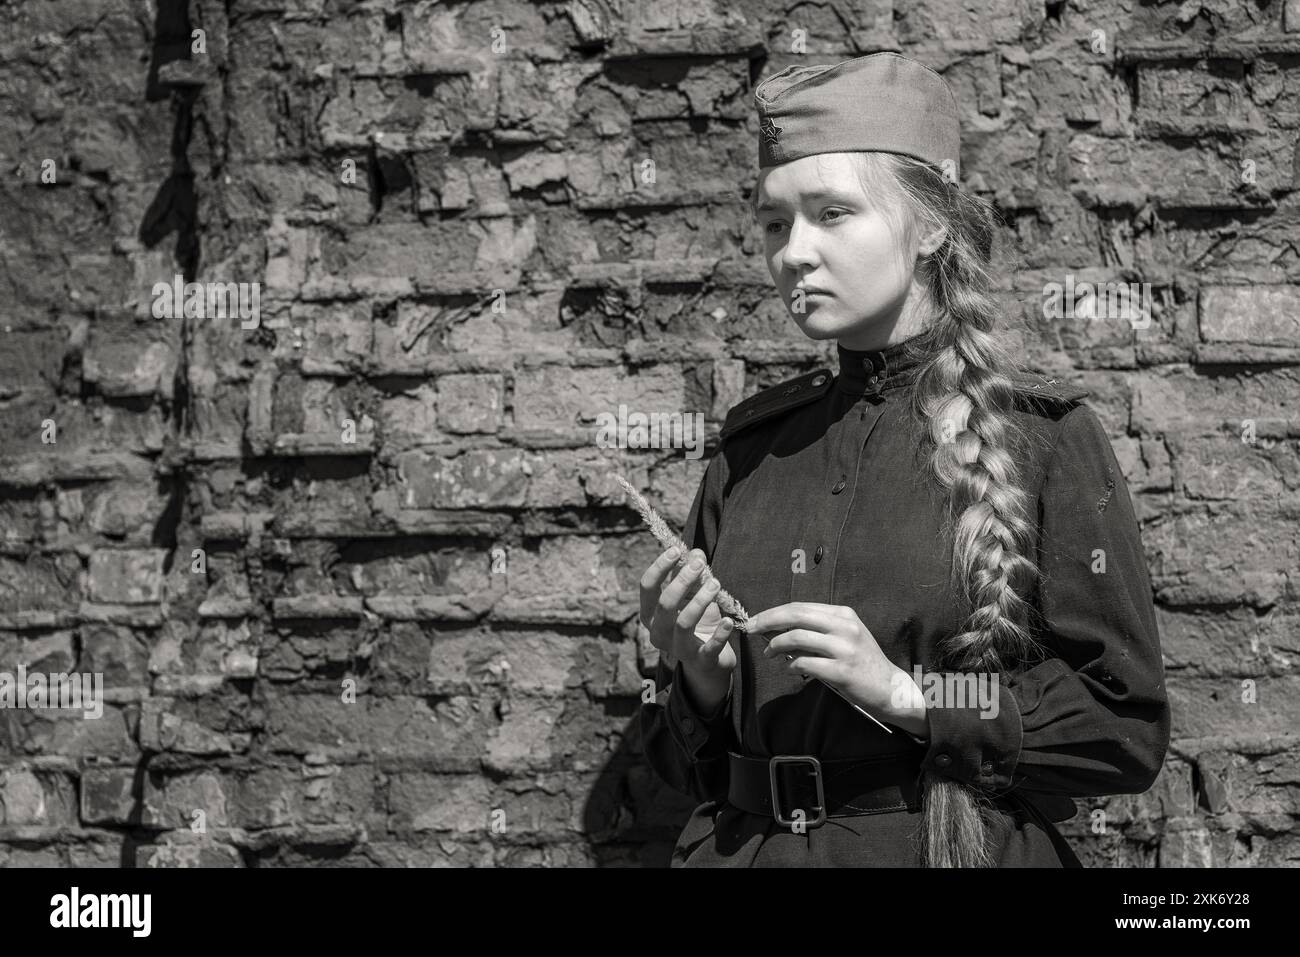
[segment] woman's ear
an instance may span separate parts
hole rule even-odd
[[[947,237],[947,228],[942,226],[938,226],[923,234],[918,242],[918,256],[930,256],[939,249]]]

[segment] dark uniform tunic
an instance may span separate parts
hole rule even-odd
[[[928,708],[930,739],[923,745],[899,728],[887,733],[823,684],[786,671],[784,656],[763,657],[763,638],[734,633],[738,662],[729,697],[714,713],[700,713],[682,682],[680,666],[658,665],[656,698],[641,708],[642,742],[650,763],[669,784],[701,801],[674,848],[673,866],[919,866],[915,809],[834,818],[804,832],[728,803],[728,751],[753,757],[803,753],[829,759],[908,754],[922,767],[976,786],[995,802],[991,827],[999,866],[1078,866],[1052,823],[1075,816],[1074,798],[1145,791],[1161,769],[1169,738],[1170,719],[1149,575],[1130,495],[1104,428],[1079,391],[1034,374],[1016,373],[1017,407],[1013,414],[1031,441],[1014,453],[1036,514],[1038,583],[1032,595],[1031,633],[1050,656],[999,675],[999,714],[978,706]],[[751,614],[792,600],[847,605],[856,612],[890,660],[909,673],[936,671],[938,641],[957,631],[963,620],[949,586],[952,535],[942,533],[947,496],[923,471],[907,400],[915,370],[898,343],[882,351],[839,350],[839,375],[822,369],[767,389],[730,410],[690,512],[683,539],[704,552],[720,581]]]

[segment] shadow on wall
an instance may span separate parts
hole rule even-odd
[[[618,750],[605,764],[586,798],[582,816],[583,828],[594,864],[603,867],[668,867],[675,843],[698,802],[694,798],[670,788],[648,764],[641,750],[639,723],[640,698],[627,703],[625,699],[607,699],[606,710],[617,708],[621,714],[625,708],[631,711]]]
[[[140,225],[138,238],[145,247],[150,249],[175,232],[174,256],[187,282],[194,279],[199,265],[200,245],[197,229],[197,200],[194,188],[194,174],[188,158],[188,149],[193,130],[193,108],[199,94],[199,87],[167,79],[168,65],[190,59],[191,29],[186,0],[159,0],[156,14],[153,46],[146,80],[145,101],[152,103],[171,98],[175,119],[170,150],[173,168],[153,197]]]

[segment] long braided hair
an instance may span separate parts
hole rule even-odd
[[[940,247],[917,260],[915,276],[932,318],[907,348],[919,361],[912,380],[910,410],[919,427],[917,450],[926,473],[948,497],[944,531],[952,539],[951,587],[965,617],[960,629],[941,643],[935,667],[949,672],[999,673],[1042,652],[1031,635],[1029,621],[1035,610],[1027,598],[1039,572],[1029,555],[1035,530],[1029,516],[1029,501],[1012,450],[1027,439],[1012,417],[1014,386],[1008,374],[1020,366],[993,333],[1001,310],[991,291],[990,267],[996,219],[992,205],[949,180],[938,168],[907,156],[879,151],[851,154],[866,197],[889,220],[902,249],[912,248],[920,228],[944,227]],[[928,771],[922,777],[921,860],[926,867],[992,867],[986,798],[978,789]]]
[[[1030,503],[1012,450],[1027,439],[1011,415],[1015,393],[1009,373],[1020,366],[993,333],[1001,310],[991,291],[990,265],[996,219],[990,203],[961,188],[933,166],[906,156],[872,151],[853,155],[867,196],[891,198],[889,213],[908,243],[922,225],[946,230],[940,247],[917,262],[917,281],[928,295],[933,317],[911,346],[921,360],[911,387],[911,411],[922,426],[918,444],[931,476],[948,495],[945,531],[952,539],[951,587],[966,617],[960,629],[940,643],[938,669],[997,674],[1042,652],[1029,631],[1033,606],[1027,599],[1039,572],[1030,556],[1035,530],[1029,512]],[[922,778],[921,858],[928,867],[992,867],[985,809],[990,804],[980,790],[928,771]]]

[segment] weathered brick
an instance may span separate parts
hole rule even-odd
[[[153,327],[119,323],[115,324],[97,323],[91,325],[89,339],[83,358],[83,378],[94,385],[100,394],[108,396],[157,396],[172,399],[177,358],[173,341],[179,333],[169,326]]]
[[[1224,159],[1211,152],[1185,149],[1157,140],[1138,141],[1103,138],[1081,133],[1071,140],[1069,153],[1073,184],[1105,204],[1115,199],[1131,205],[1153,195],[1164,205],[1178,206],[1232,203],[1242,182],[1242,166],[1234,159]],[[1255,162],[1255,182],[1261,189],[1278,190],[1289,188],[1292,178],[1288,147],[1281,136],[1259,135],[1244,146],[1240,153]]]
[[[433,443],[443,438],[438,431],[438,408],[439,394],[432,385],[426,383],[398,395],[385,398],[380,408],[378,418],[389,447],[400,447],[404,445]]]
[[[1224,735],[1276,735],[1288,733],[1295,727],[1299,706],[1294,704],[1297,680],[1291,677],[1260,677],[1197,678],[1172,676],[1166,679],[1171,708],[1175,717],[1174,736],[1196,738]],[[1242,700],[1253,695],[1254,701]]]
[[[246,621],[213,620],[204,622],[195,629],[169,621],[157,641],[151,646],[148,667],[151,674],[159,676],[160,685],[165,686],[169,678],[210,678],[219,682],[223,677],[250,678],[256,676],[259,648]]]
[[[671,414],[692,411],[684,408],[684,387],[680,371],[669,366],[643,370],[638,375],[628,376],[620,370],[598,368],[577,370],[559,366],[546,367],[519,371],[515,381],[515,425],[522,429],[564,429],[579,425],[591,425],[594,433],[598,415],[604,411],[617,416],[619,403],[626,404],[630,411]]]
[[[182,753],[213,756],[229,754],[246,749],[249,736],[240,733],[226,734],[208,727],[181,714],[173,713],[174,701],[164,696],[156,695],[142,702],[138,735],[141,746],[153,751]]]
[[[468,75],[425,75],[408,84],[401,77],[341,79],[336,83],[337,94],[327,100],[317,119],[321,140],[328,147],[364,147],[372,135],[379,133],[392,140],[399,136],[413,147],[427,148],[469,128],[488,129],[496,123],[497,84],[490,73],[487,82],[481,84]]]
[[[453,458],[421,451],[402,453],[398,457],[400,503],[402,508],[458,508],[516,506],[524,504],[528,481],[525,453],[518,449],[493,449],[468,450]]]
[[[431,706],[425,699],[411,697],[373,698],[361,693],[354,704],[344,704],[338,696],[282,695],[268,705],[267,748],[290,753],[365,751],[379,757],[419,757],[451,770],[466,770],[476,767],[491,721],[482,704],[458,696]]]
[[[33,635],[8,634],[0,633],[0,671],[13,671],[20,662],[25,666],[29,674],[37,672],[46,673],[70,672],[75,669],[77,662],[74,633],[70,631],[56,630]]]
[[[901,36],[912,41],[932,39],[978,39],[982,41],[1015,42],[1022,29],[1042,19],[1042,10],[1035,12],[1011,0],[1002,0],[986,5],[977,5],[958,0],[922,0],[907,7],[897,28]],[[868,17],[873,13],[878,20],[889,7],[872,3],[864,12]],[[828,22],[826,26],[833,32],[839,31]]]
[[[484,832],[491,826],[493,806],[490,787],[487,781],[478,775],[451,775],[399,774],[389,778],[389,830],[400,833],[406,831],[448,831],[463,834]]]
[[[33,755],[59,755],[71,758],[92,756],[105,759],[137,759],[140,752],[132,733],[133,716],[111,702],[104,702],[102,716],[98,719],[85,717],[84,711],[50,709],[9,713],[9,727],[0,722],[0,751],[8,750]]]
[[[142,485],[137,481],[123,480],[72,488],[60,488],[58,494],[59,519],[75,534],[93,533],[103,535],[127,545],[144,546],[151,544],[154,530],[162,519],[168,504],[166,493]]]
[[[91,555],[87,572],[88,596],[95,601],[136,604],[161,602],[163,595],[163,564],[167,553],[160,549],[100,549]]]
[[[1290,635],[1300,623],[1297,613],[1276,608],[1262,618],[1251,608],[1236,609],[1218,614],[1208,614],[1194,610],[1167,609],[1157,606],[1157,616],[1165,660],[1168,666],[1187,673],[1230,677],[1279,673],[1295,665],[1296,653],[1290,649]]]
[[[176,838],[172,831],[162,843],[140,846],[136,852],[139,866],[150,868],[235,868],[244,866],[239,850],[231,845],[214,842],[200,835],[194,835],[198,840],[194,842]]]
[[[522,691],[561,694],[568,688],[590,684],[602,690],[612,678],[617,659],[616,648],[607,642],[563,634],[519,632],[504,629],[490,633],[464,632],[437,637],[432,644],[428,666],[428,680],[434,689],[446,693],[466,692],[484,684],[508,686]]]
[[[1198,60],[1193,62],[1140,64],[1137,69],[1137,96],[1143,114],[1155,116],[1230,118],[1248,122],[1253,119],[1244,112],[1250,103],[1247,93],[1244,62],[1233,60]]]
[[[103,674],[104,687],[108,688],[130,686],[145,688],[149,683],[148,665],[149,643],[144,636],[124,627],[106,624],[90,624],[81,630],[82,650],[80,666],[87,671]]]
[[[28,825],[55,826],[76,826],[75,794],[69,778],[61,775],[34,772],[25,768],[14,767],[0,771],[0,824],[11,826]]]
[[[445,431],[456,433],[494,433],[499,429],[504,408],[503,385],[502,377],[496,375],[454,374],[440,377],[437,384],[438,422]]]
[[[1103,132],[1119,131],[1131,119],[1131,96],[1122,78],[1115,75],[1107,62],[1099,57],[1077,55],[1073,49],[1064,57],[1059,46],[1049,45],[1028,54],[1016,49],[1002,64],[1002,81],[1006,94],[1012,96],[1037,128],[1056,128],[1062,122],[1098,124]]]
[[[1290,575],[1300,560],[1300,534],[1295,525],[1276,521],[1260,522],[1240,509],[1226,506],[1209,510],[1186,511],[1148,527],[1142,532],[1152,580],[1159,601],[1177,604],[1246,602],[1264,606],[1295,597]]]
[[[235,781],[216,769],[196,772],[162,776],[149,775],[145,780],[144,803],[152,820],[162,827],[183,829],[195,834],[202,834],[213,828],[224,828],[230,825],[227,815],[227,793],[235,785]]]
[[[1274,286],[1210,286],[1201,288],[1199,302],[1200,330],[1202,338],[1207,341],[1222,341],[1269,345],[1294,346],[1300,343],[1300,285],[1278,285]]]
[[[599,809],[592,807],[587,800],[598,787],[598,782],[591,774],[542,774],[526,780],[511,779],[498,789],[493,798],[493,812],[499,812],[495,818],[497,830],[491,830],[492,835],[538,835],[548,840],[580,833],[596,836],[607,830],[609,823],[608,813],[619,814],[619,808],[610,808],[602,803]]]
[[[0,866],[8,868],[58,868],[66,866],[61,847],[56,845],[37,848],[20,846],[0,849]]]
[[[557,721],[564,710],[565,703],[562,698],[530,696],[512,700],[509,712],[504,715],[501,725],[489,740],[485,760],[486,766],[502,771],[514,773],[553,767],[556,757],[553,747]]]
[[[607,563],[606,543],[599,538],[567,536],[541,539],[536,550],[522,549],[510,553],[508,578],[510,594],[517,596],[566,595],[571,596],[587,593],[607,594],[617,590],[616,572]]]
[[[0,611],[11,613],[35,609],[54,609],[74,607],[79,599],[78,569],[81,563],[73,556],[65,553],[51,556],[33,555],[22,561],[6,556],[0,556]]]
[[[369,355],[373,344],[373,333],[369,308],[365,302],[327,304],[293,304],[290,309],[290,329],[288,335],[278,337],[277,350],[282,355],[291,355],[300,359],[304,372],[319,374],[340,374],[361,368]]]
[[[78,842],[67,847],[69,866],[79,868],[101,868],[106,869],[121,868],[128,857],[126,851],[127,841],[125,837],[113,834],[99,836],[93,840]]]
[[[80,814],[83,825],[132,824],[150,825],[156,823],[152,813],[142,803],[144,787],[143,780],[145,772],[129,767],[117,767],[111,768],[89,767],[82,773],[80,791],[81,801]]]
[[[635,478],[636,468],[629,460],[629,453],[616,449],[593,448],[581,450],[558,449],[529,457],[527,461],[528,489],[525,505],[539,508],[588,507],[625,500],[625,494],[614,477],[617,472]]]
[[[44,393],[51,392],[58,386],[66,332],[56,329],[26,330],[0,324],[0,399],[8,398],[23,392]]]
[[[1257,431],[1300,430],[1300,422],[1296,410],[1300,405],[1300,374],[1291,369],[1283,368],[1258,374],[1244,373],[1238,376],[1204,377],[1182,370],[1165,373],[1143,372],[1134,376],[1133,428],[1143,435],[1166,434],[1175,432],[1196,435],[1222,433],[1242,435],[1245,421],[1257,422]]]
[[[1300,444],[1294,440],[1243,442],[1239,435],[1205,438],[1172,438],[1169,443],[1173,451],[1172,460],[1182,493],[1191,499],[1239,501],[1253,497],[1270,498],[1300,490]]]

